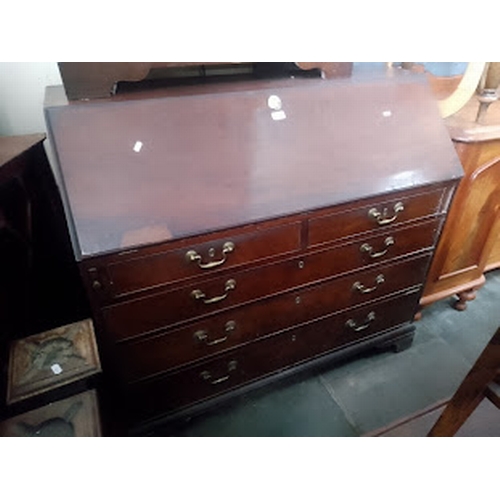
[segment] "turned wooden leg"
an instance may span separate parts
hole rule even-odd
[[[463,311],[467,309],[467,301],[471,301],[475,299],[476,295],[477,289],[472,289],[464,291],[458,294],[457,293],[458,300],[455,302],[454,307],[456,310]]]

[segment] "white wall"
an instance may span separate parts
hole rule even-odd
[[[18,135],[45,132],[46,130],[43,114],[43,106],[45,87],[49,85],[58,85],[62,83],[58,67],[56,62],[0,62],[0,135]]]

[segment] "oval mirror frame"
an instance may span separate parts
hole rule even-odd
[[[446,118],[458,112],[474,95],[479,84],[487,62],[469,62],[463,75],[455,90],[448,96],[438,101],[439,109],[442,117]]]

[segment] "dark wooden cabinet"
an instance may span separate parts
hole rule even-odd
[[[89,314],[87,301],[71,248],[68,230],[58,189],[43,146],[45,135],[35,134],[23,136],[0,137],[0,370],[0,414],[5,402],[4,394],[7,371],[8,345],[11,341],[81,319]]]
[[[89,313],[81,281],[71,248],[70,239],[59,192],[43,146],[45,136],[41,134],[24,136],[0,137],[0,265],[2,278],[0,284],[1,301],[0,338],[6,341],[36,333],[80,319]]]
[[[412,323],[432,256],[456,185],[463,172],[424,77],[391,73],[381,78],[338,81],[265,81],[157,91],[82,103],[66,103],[57,87],[47,91],[46,115],[64,184],[66,207],[73,236],[74,250],[91,303],[104,367],[112,391],[135,423],[194,409],[268,380],[376,345],[405,344],[413,337]]]

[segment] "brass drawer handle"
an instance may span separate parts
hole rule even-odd
[[[345,325],[349,328],[350,328],[356,332],[359,332],[364,330],[370,327],[371,323],[376,319],[375,312],[373,312],[373,311],[368,314],[364,323],[360,325],[356,325],[358,324],[352,319],[349,319],[346,323]]]
[[[216,385],[224,382],[230,379],[230,372],[235,370],[237,367],[237,363],[234,359],[228,363],[228,374],[217,379],[213,380],[210,379],[212,379],[212,375],[209,370],[208,372],[207,370],[200,373],[200,377],[205,381],[209,381],[211,385]]]
[[[362,244],[360,248],[361,251],[364,252],[368,253],[371,258],[378,258],[383,256],[387,253],[390,246],[394,245],[395,241],[393,237],[387,237],[384,241],[385,249],[378,252],[374,252],[374,250],[372,246],[367,243]]]
[[[194,337],[199,341],[204,343],[209,346],[213,346],[225,342],[228,338],[230,333],[236,329],[236,325],[235,321],[231,321],[226,322],[224,330],[226,334],[225,336],[211,341],[208,340],[208,332],[205,330],[199,330],[194,333]]]
[[[201,290],[197,289],[191,292],[191,296],[196,300],[202,300],[204,304],[211,304],[219,302],[227,298],[230,291],[235,289],[236,285],[236,281],[234,279],[230,279],[226,281],[224,290],[226,293],[220,296],[218,296],[208,299],[205,294]]]
[[[371,293],[372,292],[376,290],[377,290],[378,286],[384,283],[385,281],[384,275],[380,273],[375,279],[375,286],[369,288],[365,287],[362,283],[358,281],[353,284],[353,290],[356,290],[363,294]]]
[[[215,267],[219,266],[225,263],[227,258],[227,254],[233,252],[235,248],[235,244],[230,241],[223,244],[222,251],[223,258],[219,260],[206,263],[202,263],[202,256],[198,254],[195,250],[190,250],[186,253],[185,257],[188,262],[197,262],[198,266],[202,269],[211,269]],[[211,258],[215,254],[215,250],[211,248],[209,251],[209,255]]]
[[[392,217],[388,217],[386,208],[383,209],[382,213],[375,208],[371,208],[368,212],[368,216],[376,220],[379,225],[385,225],[393,222],[398,218],[398,213],[404,211],[404,206],[402,202],[397,202],[393,208],[394,215]]]

